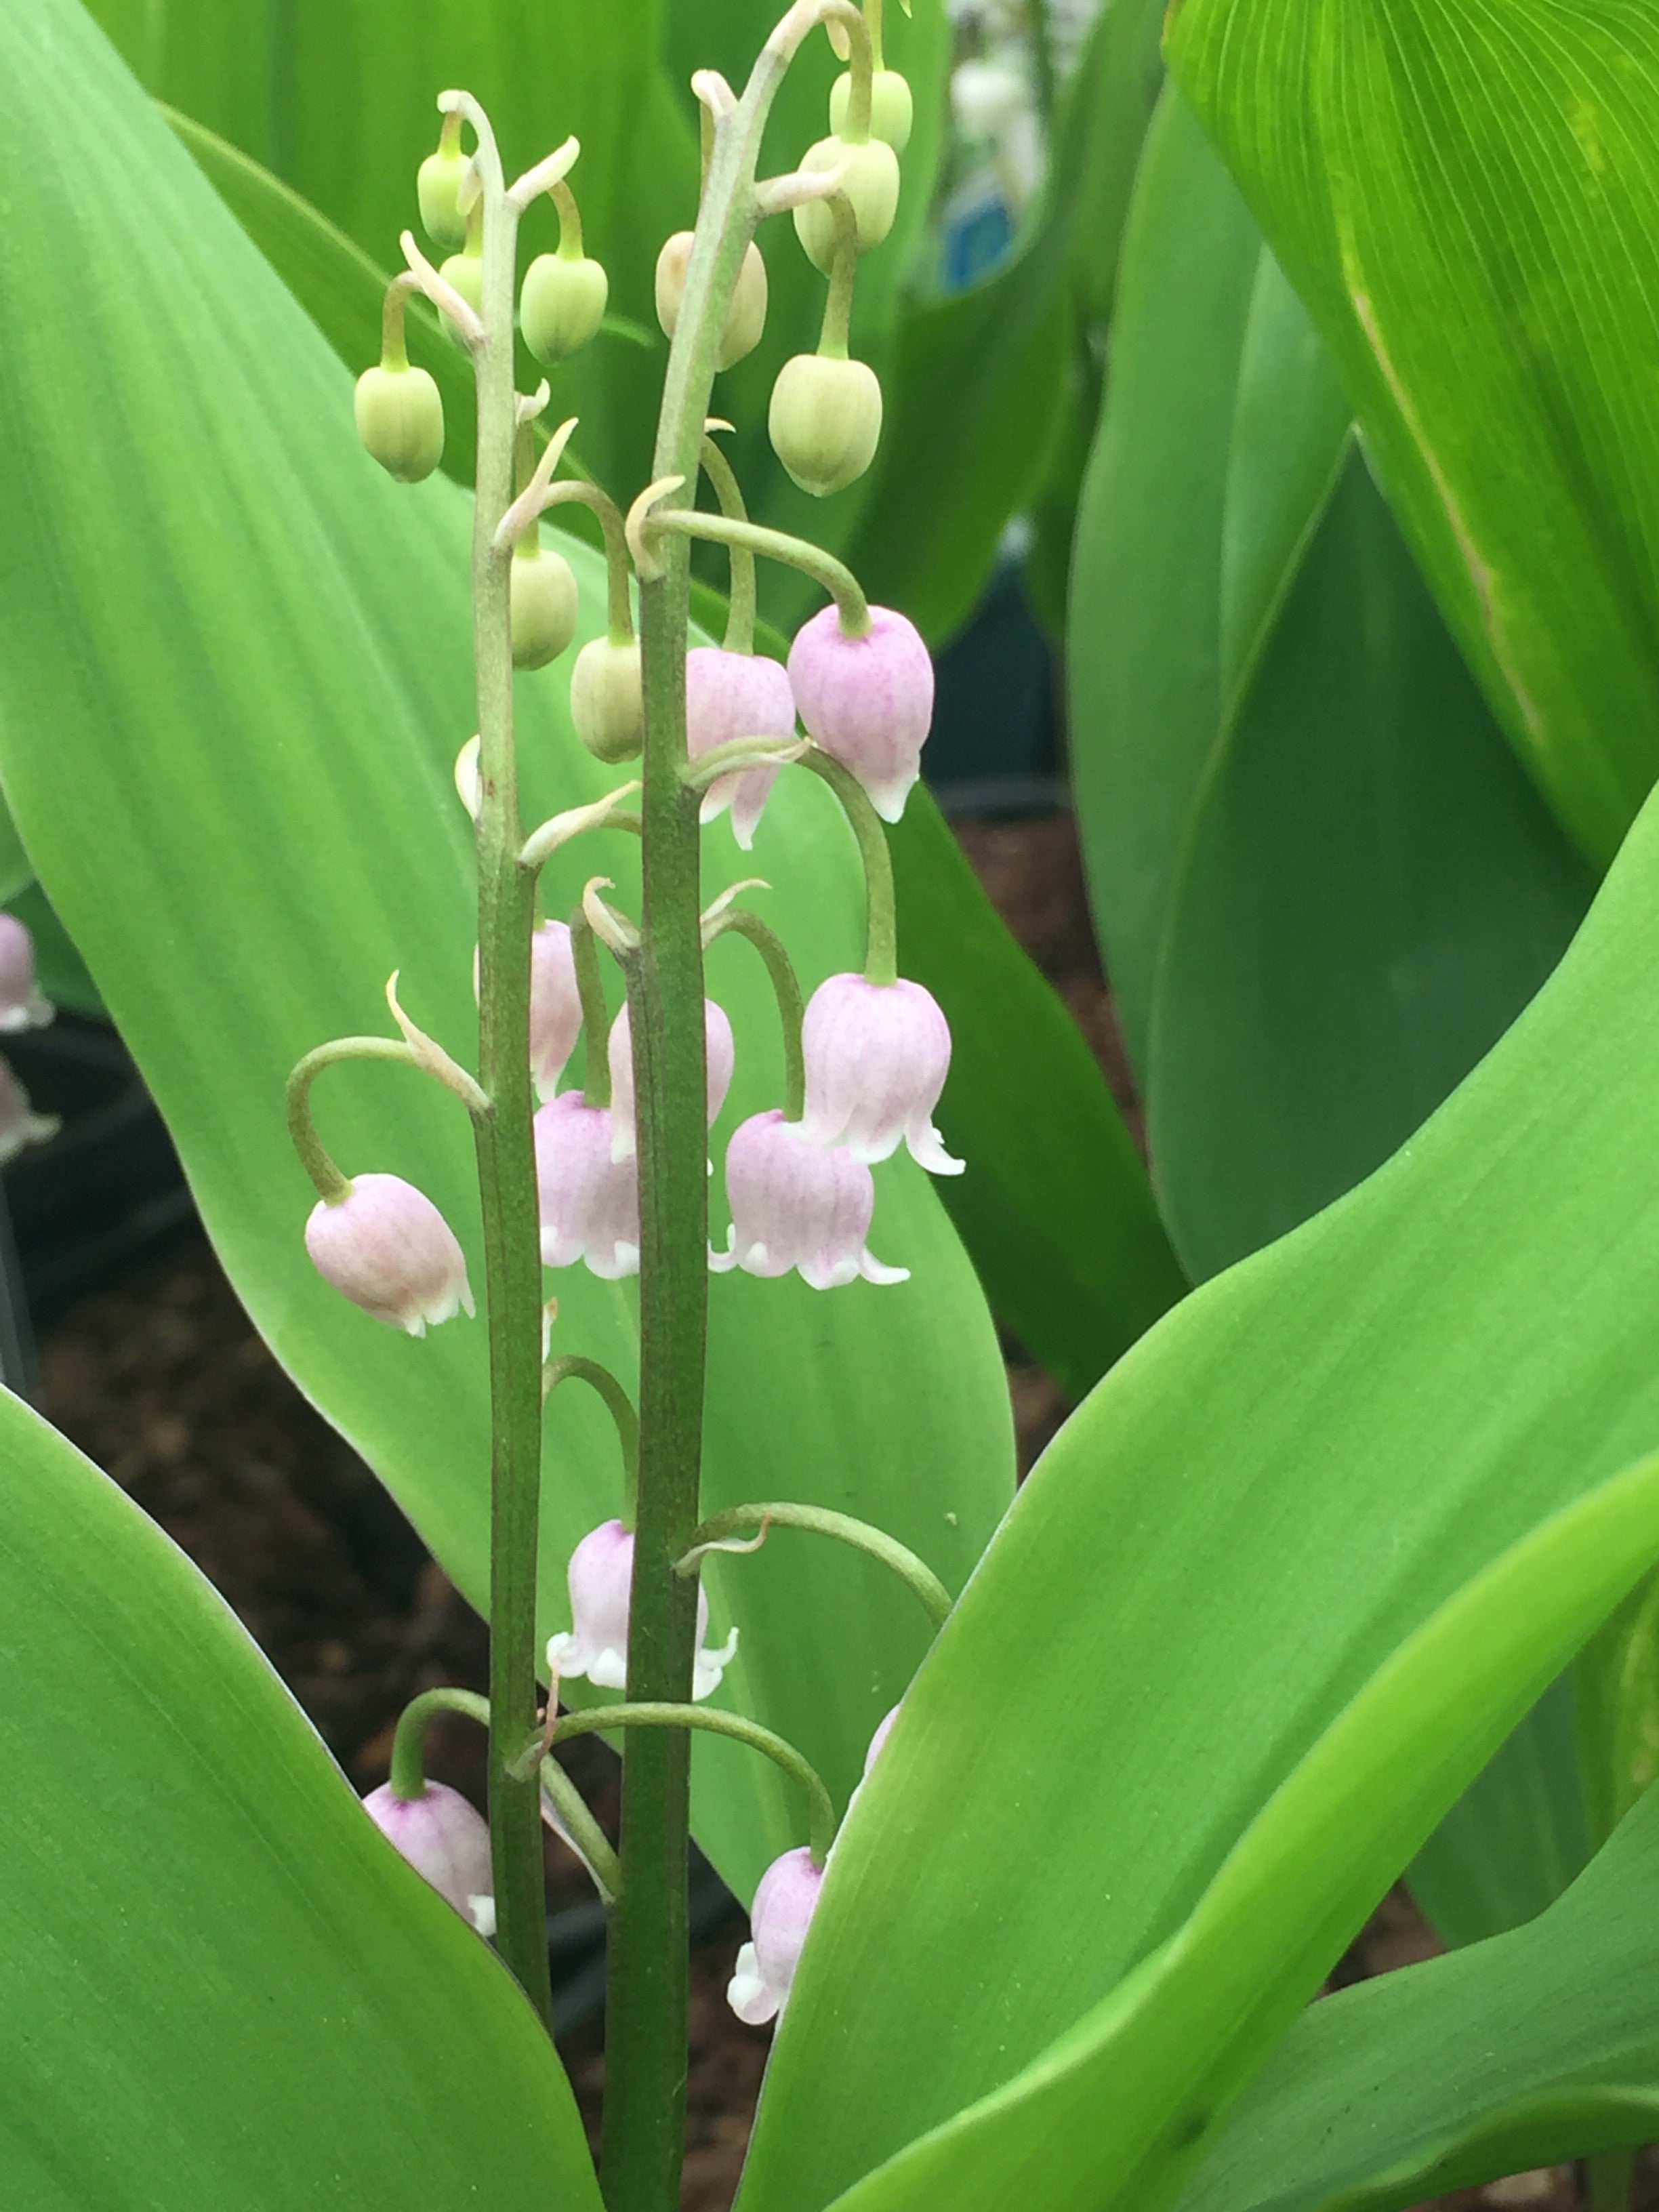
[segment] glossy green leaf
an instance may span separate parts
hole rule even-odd
[[[1071,1012],[1001,924],[936,807],[919,791],[890,837],[900,897],[903,969],[938,997],[952,1026],[952,1069],[939,1114],[947,1145],[969,1163],[967,1173],[939,1187],[998,1316],[1069,1395],[1079,1399],[1125,1349],[1185,1292],[1186,1281],[1166,1239],[1139,1155]]]
[[[997,2212],[1016,2191],[1030,2212],[1063,2212],[1082,2202],[1105,2212],[1169,2203],[1239,2081],[1315,1990],[1330,1960],[1357,1929],[1402,1852],[1659,1545],[1659,1457],[1651,1457],[1569,1508],[1482,1571],[1394,1653],[1287,1778],[1238,1844],[1183,1927],[1121,1986],[1022,2075],[836,2200],[845,2212],[918,2212],[946,2202],[965,2212]]]
[[[0,2169],[15,2212],[149,2212],[155,2207],[258,2205],[263,2212],[394,2212],[410,2203],[599,2212],[599,2194],[569,2085],[534,2015],[488,1948],[381,1840],[311,1729],[223,1602],[152,1522],[61,1437],[7,1393],[0,1397],[0,1639],[7,1686],[0,1732],[6,1779],[5,1861],[0,1881],[0,1996],[10,2028],[0,2063]]]
[[[1659,2132],[1659,2031],[1652,1997],[1659,1960],[1659,1794],[1650,1793],[1566,1894],[1532,1924],[1451,1957],[1431,1960],[1343,1990],[1310,2009],[1230,2118],[1221,2140],[1181,2200],[1181,2212],[1395,2212],[1465,2185],[1652,2138]]]
[[[1648,1166],[1659,1133],[1659,1045],[1648,981],[1659,947],[1659,813],[1638,826],[1556,975],[1449,1101],[1367,1183],[1283,1240],[1193,1292],[1115,1367],[1037,1466],[923,1670],[841,1850],[775,2054],[753,2146],[746,2212],[812,2212],[913,2139],[1012,2081],[1179,1930],[1249,1826],[1364,1683],[1438,1607],[1540,1522],[1652,1449],[1659,1433],[1659,1201]],[[1155,2089],[1173,2130],[1198,2080],[1176,2046]],[[1194,2053],[1213,2029],[1201,1984],[1188,1990]]]
[[[1149,1134],[1166,1222],[1189,1270],[1207,1275],[1280,1234],[1356,1183],[1409,1136],[1524,1006],[1562,953],[1589,899],[1588,877],[1497,732],[1358,453],[1353,453],[1234,714],[1221,726],[1189,820],[1157,981],[1147,1090]]]
[[[1592,859],[1606,862],[1659,769],[1659,568],[1650,519],[1659,499],[1659,435],[1651,404],[1652,314],[1647,244],[1659,227],[1659,30],[1642,0],[1513,0],[1497,11],[1475,0],[1184,0],[1168,41],[1171,66],[1211,129],[1333,352],[1376,453],[1391,501],[1495,712],[1565,824]]]
[[[0,605],[0,763],[42,878],[168,1121],[208,1227],[249,1310],[298,1381],[380,1472],[463,1590],[483,1592],[487,1516],[483,1330],[459,1320],[416,1344],[344,1307],[311,1272],[299,1238],[311,1196],[283,1133],[282,1082],[295,1058],[325,1036],[387,1028],[380,987],[396,966],[410,1014],[464,1054],[471,1048],[472,902],[469,828],[453,793],[452,761],[473,726],[464,495],[443,480],[395,488],[356,445],[347,377],[112,54],[66,0],[0,18],[0,65],[17,91],[0,175],[13,212],[0,252],[18,328],[0,373],[0,465],[9,518]],[[710,1508],[783,1492],[882,1522],[956,1585],[978,1556],[1011,1492],[1012,1443],[1004,1376],[981,1294],[925,1178],[905,1164],[880,1170],[874,1249],[915,1270],[910,1285],[829,1295],[728,1276],[714,1284],[707,1466]],[[905,1685],[926,1642],[919,1609],[872,1561],[803,1542],[716,1567],[714,1620],[738,1620],[744,1640],[723,1693],[798,1741],[843,1794],[856,1778],[871,1728]],[[751,860],[718,828],[708,843],[710,889],[761,867],[779,887],[766,903],[811,982],[858,957],[857,864],[827,791],[804,776],[779,790]],[[316,1093],[322,1132],[348,1170],[404,1172],[442,1205],[481,1275],[469,1132],[447,1094],[395,1067],[332,1070]],[[567,1626],[563,1565],[578,1536],[617,1506],[620,1478],[602,1409],[562,1391],[550,1409],[542,1565],[544,1628]],[[699,1759],[698,1833],[739,1889],[798,1832],[799,1807],[769,1764],[723,1742]],[[570,733],[564,665],[518,683],[528,811],[548,813],[613,783]],[[738,1029],[739,1074],[724,1127],[775,1097],[781,1060],[769,991],[746,946],[723,942],[709,969]],[[557,1278],[559,1345],[635,1369],[635,1291],[569,1271]],[[625,839],[562,854],[546,884],[556,913],[598,867],[631,897]],[[590,628],[603,610],[597,560],[574,547]]]
[[[901,322],[891,372],[885,382],[886,425],[876,483],[848,556],[874,599],[904,608],[931,640],[944,641],[966,618],[989,573],[1003,527],[1042,487],[1059,496],[1052,477],[1073,430],[1069,375],[1081,292],[1097,317],[1110,300],[1125,211],[1158,82],[1160,0],[1125,0],[1103,13],[1063,107],[1046,193],[1023,248],[1002,268],[964,293],[918,302]]]

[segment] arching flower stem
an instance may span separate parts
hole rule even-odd
[[[318,1137],[311,1111],[310,1094],[313,1083],[325,1068],[349,1060],[388,1060],[410,1067],[417,1066],[415,1053],[407,1043],[383,1037],[363,1036],[333,1040],[307,1053],[289,1074],[286,1094],[288,1126],[296,1152],[322,1200],[336,1205],[349,1193],[349,1179],[339,1169]]]
[[[812,745],[799,757],[799,763],[824,780],[839,799],[857,842],[866,873],[867,904],[866,979],[873,984],[892,984],[897,979],[896,893],[890,854],[883,824],[862,786],[848,769],[820,748]]]
[[[585,1062],[583,1096],[587,1105],[605,1108],[611,1103],[611,1083],[607,1050],[610,1016],[604,993],[596,934],[584,902],[574,908],[570,915],[571,948],[582,1010]]]
[[[489,1700],[478,1694],[458,1688],[437,1687],[419,1694],[404,1709],[396,1725],[391,1756],[389,1778],[392,1790],[398,1797],[410,1801],[422,1796],[425,1785],[424,1757],[425,1732],[429,1721],[439,1713],[457,1712],[488,1728],[489,1717]]]
[[[693,1546],[678,1565],[681,1574],[694,1573],[702,1553],[747,1530],[775,1527],[803,1529],[829,1536],[863,1552],[888,1567],[906,1583],[927,1613],[935,1630],[942,1626],[952,1606],[951,1596],[941,1581],[915,1553],[884,1531],[852,1516],[827,1509],[791,1503],[744,1504],[712,1516],[699,1526]]]
[[[698,538],[745,549],[805,573],[820,584],[836,602],[843,634],[854,637],[866,635],[871,627],[867,599],[853,572],[835,556],[806,540],[725,514],[717,516],[690,509],[654,507],[639,526],[647,540],[668,536]]]
[[[785,1073],[783,1114],[787,1121],[799,1121],[804,1110],[805,1079],[801,1036],[804,1012],[803,994],[788,953],[781,940],[761,918],[744,908],[727,907],[706,925],[706,942],[711,944],[720,935],[730,933],[742,936],[754,946],[764,963],[776,998],[782,1033]],[[684,1572],[685,1562],[681,1560],[678,1570]]]
[[[617,1429],[623,1462],[625,1503],[623,1525],[631,1532],[634,1523],[638,1483],[639,1423],[632,1401],[617,1377],[601,1364],[581,1356],[566,1355],[547,1360],[543,1371],[544,1402],[562,1382],[574,1378],[586,1382],[605,1402]]]
[[[729,545],[729,613],[723,641],[725,649],[746,654],[753,652],[757,612],[757,580],[755,558],[752,550],[732,540]],[[747,510],[738,479],[727,459],[710,436],[704,434],[701,447],[702,467],[716,495],[723,515],[738,521],[748,521]]]

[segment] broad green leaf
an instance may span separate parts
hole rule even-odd
[[[1309,1752],[1253,1822],[1183,1927],[1115,1993],[1014,2081],[908,2149],[836,2201],[847,2212],[917,2212],[947,2202],[964,2212],[996,2212],[1015,2195],[1034,2212],[1150,2208],[1170,2202],[1243,2075],[1255,2069],[1266,2041],[1283,2031],[1359,1923],[1402,1853],[1659,1546],[1659,1457],[1651,1457],[1558,1515],[1475,1577],[1393,1654]]]
[[[1079,1399],[1128,1346],[1184,1293],[1186,1284],[1161,1224],[1144,1166],[1097,1066],[1066,1006],[1001,924],[934,805],[919,791],[890,837],[899,891],[902,965],[938,997],[951,1024],[954,1056],[939,1118],[948,1145],[968,1163],[967,1173],[940,1184],[940,1194],[975,1262],[994,1311],[1069,1395]]]
[[[1196,1290],[1119,1362],[1038,1464],[923,1670],[841,1850],[774,2057],[753,2145],[746,2212],[812,2212],[923,2132],[1011,2081],[1181,1929],[1249,1825],[1364,1685],[1437,1609],[1514,1543],[1659,1443],[1659,1199],[1648,1168],[1659,1133],[1659,1041],[1648,983],[1659,946],[1659,812],[1633,833],[1572,948],[1529,1007],[1438,1112],[1364,1185],[1285,1238]],[[1193,2080],[1176,2051],[1157,2093],[1172,2122]],[[1194,2051],[1212,2030],[1202,1986],[1189,1991]]]
[[[1571,1889],[1531,1924],[1455,1955],[1403,1969],[1340,1992],[1310,2008],[1232,2114],[1218,2144],[1181,2199],[1181,2212],[1394,2212],[1466,2185],[1611,2148],[1650,2141],[1659,2131],[1659,2028],[1652,1997],[1659,1960],[1659,1794],[1650,1792]]]
[[[396,966],[411,1015],[464,1055],[471,1048],[472,902],[469,828],[453,793],[453,757],[474,726],[466,591],[468,501],[445,480],[396,488],[362,455],[351,425],[349,379],[112,55],[67,0],[0,16],[0,64],[16,93],[0,175],[14,217],[0,240],[0,276],[19,325],[0,374],[0,463],[9,518],[0,605],[0,766],[44,882],[168,1121],[204,1219],[245,1304],[295,1377],[378,1469],[465,1592],[483,1595],[488,1532],[483,1329],[459,1320],[416,1344],[344,1307],[313,1274],[299,1240],[310,1196],[283,1132],[282,1082],[295,1058],[325,1036],[387,1028],[380,987]],[[880,1170],[874,1249],[915,1272],[908,1285],[832,1295],[726,1277],[714,1285],[706,1493],[710,1508],[786,1491],[882,1522],[959,1584],[1010,1495],[1012,1453],[1005,1382],[983,1298],[932,1192],[908,1164]],[[905,1685],[927,1640],[919,1609],[872,1562],[803,1540],[716,1570],[714,1621],[739,1620],[744,1641],[723,1694],[797,1741],[843,1794],[855,1780],[871,1729]],[[856,861],[827,792],[803,776],[780,789],[750,861],[720,828],[708,840],[710,888],[762,867],[778,887],[766,904],[812,981],[856,960],[860,930]],[[322,1132],[348,1171],[403,1172],[444,1207],[482,1279],[469,1133],[452,1099],[403,1069],[332,1070],[316,1093]],[[559,1392],[550,1408],[542,1559],[544,1630],[568,1626],[563,1566],[575,1539],[617,1505],[615,1440],[585,1393]],[[721,1743],[699,1762],[698,1833],[740,1891],[799,1831],[799,1808],[769,1764]],[[527,807],[534,818],[611,785],[570,733],[564,665],[518,684]],[[726,941],[709,969],[738,1033],[739,1075],[721,1132],[776,1094],[776,1012],[748,948]],[[556,1278],[559,1346],[635,1370],[635,1291],[571,1270]],[[615,871],[625,902],[636,859],[608,838],[548,875],[550,908],[567,911],[588,873]],[[603,605],[597,559],[574,546],[590,628]]]
[[[1124,0],[1103,14],[1064,106],[1044,199],[1023,247],[1003,268],[963,294],[918,301],[900,322],[896,351],[885,390],[886,424],[876,482],[848,556],[876,599],[905,608],[930,639],[943,641],[966,619],[990,569],[1002,528],[1043,486],[1049,499],[1062,495],[1053,479],[1073,428],[1069,374],[1082,293],[1097,320],[1109,307],[1125,210],[1158,77],[1157,40],[1162,10],[1152,0]]]
[[[1565,825],[1593,860],[1606,862],[1659,770],[1659,581],[1651,517],[1659,501],[1659,433],[1651,404],[1652,305],[1648,245],[1659,226],[1659,26],[1642,0],[1511,0],[1499,10],[1472,0],[1188,0],[1172,19],[1168,55],[1331,348],[1403,527],[1495,712]]]
[[[1262,257],[1251,219],[1182,103],[1167,92],[1152,121],[1126,230],[1115,319],[1109,398],[1080,499],[1066,646],[1073,778],[1095,912],[1130,1054],[1144,1070],[1158,958],[1186,822],[1222,714],[1219,606],[1227,468],[1237,403],[1239,360]]]
[[[1495,728],[1358,453],[1353,453],[1235,711],[1221,725],[1188,822],[1157,978],[1146,1094],[1151,1144],[1166,1223],[1188,1269],[1205,1276],[1267,1243],[1352,1186],[1407,1138],[1521,1010],[1562,953],[1589,899],[1588,872],[1563,838]]]
[[[4,1871],[0,1877],[0,1994],[9,2027],[0,2063],[0,2166],[13,2212],[150,2212],[153,2207],[258,2205],[263,2212],[394,2212],[410,2203],[599,2212],[599,2194],[569,2085],[532,2012],[487,1947],[379,1837],[321,1744],[222,1601],[150,1521],[57,1434],[9,1394],[0,1395],[0,1641],[7,1687],[0,1731],[6,1778]]]

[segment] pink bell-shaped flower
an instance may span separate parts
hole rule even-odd
[[[594,1274],[608,1281],[636,1273],[639,1265],[641,1235],[636,1171],[631,1159],[618,1164],[612,1158],[613,1131],[611,1109],[589,1106],[581,1092],[570,1091],[556,1097],[537,1112],[533,1125],[539,1200],[542,1259],[546,1266],[566,1267],[583,1260]]]
[[[14,1033],[50,1024],[56,1011],[38,988],[33,939],[27,926],[10,915],[0,913],[0,1033]]]
[[[823,1882],[824,1869],[814,1865],[810,1850],[801,1846],[785,1853],[769,1867],[757,1886],[750,1914],[751,1940],[740,1948],[727,1991],[728,2002],[738,2018],[753,2026],[762,2026],[780,2014],[787,2002]]]
[[[710,1254],[710,1267],[719,1273],[737,1267],[758,1277],[780,1277],[795,1267],[814,1289],[837,1287],[861,1276],[876,1284],[908,1280],[908,1270],[885,1267],[869,1253],[866,1242],[873,1213],[874,1189],[869,1167],[845,1150],[820,1146],[775,1109],[749,1118],[734,1133],[726,1156],[726,1183],[732,1218],[726,1252]]]
[[[568,1580],[574,1627],[550,1638],[546,1649],[550,1673],[559,1680],[584,1677],[598,1686],[624,1690],[635,1540],[619,1519],[601,1523],[579,1543],[569,1561]],[[700,1701],[713,1693],[736,1651],[738,1632],[734,1626],[724,1646],[708,1649],[708,1603],[706,1592],[699,1588],[692,1698]]]
[[[538,1097],[544,1104],[555,1097],[558,1080],[570,1058],[580,1032],[583,1016],[568,926],[561,921],[552,921],[541,925],[532,936],[529,1025],[531,1069]]]
[[[872,606],[870,631],[856,637],[842,632],[838,609],[832,605],[811,618],[799,630],[789,653],[788,672],[795,702],[805,727],[816,744],[855,775],[884,820],[897,822],[919,773],[919,757],[931,724],[934,692],[933,669],[927,647],[913,624],[894,611]]]
[[[690,651],[686,665],[687,747],[694,761],[720,744],[746,738],[771,738],[786,744],[795,736],[795,706],[789,673],[782,665],[769,658],[706,647]],[[704,794],[700,817],[708,823],[730,806],[736,842],[745,850],[751,848],[756,828],[778,771],[775,766],[760,766],[719,776]]]
[[[907,980],[884,986],[850,972],[830,977],[814,992],[805,1012],[802,1037],[805,1075],[805,1133],[815,1143],[844,1147],[866,1164],[889,1158],[902,1139],[919,1164],[937,1175],[959,1174],[965,1164],[946,1152],[932,1118],[949,1068],[951,1044],[948,1024],[938,1004],[924,988]]]
[[[418,1189],[396,1176],[372,1172],[355,1178],[339,1201],[319,1200],[306,1223],[305,1243],[314,1265],[328,1282],[374,1316],[417,1337],[464,1310],[471,1316],[475,1310],[462,1249],[436,1206]]]
[[[405,1860],[483,1937],[492,1936],[496,1929],[489,1835],[486,1821],[462,1795],[441,1784],[428,1782],[420,1796],[408,1800],[396,1795],[389,1784],[374,1790],[362,1802],[370,1818]]]
[[[611,1028],[608,1047],[611,1091],[612,1155],[617,1159],[632,1158],[636,1150],[636,1107],[629,1010],[624,1003]],[[711,1128],[728,1094],[734,1067],[734,1038],[729,1018],[716,1001],[705,1000],[707,1122]]]
[[[0,1057],[0,1164],[10,1160],[31,1144],[44,1142],[57,1135],[62,1125],[58,1116],[35,1114],[24,1086],[9,1063]]]

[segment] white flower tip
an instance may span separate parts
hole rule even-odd
[[[908,1268],[889,1267],[879,1261],[866,1249],[860,1257],[859,1272],[866,1280],[878,1285],[892,1285],[908,1281],[911,1276]]]
[[[760,1974],[755,1945],[750,1941],[740,1948],[727,1991],[727,2001],[735,2014],[746,2024],[757,2027],[765,2025],[776,2016],[780,2006]]]
[[[547,1642],[545,1656],[550,1675],[556,1679],[580,1679],[586,1674],[586,1663],[580,1649],[578,1637],[570,1631],[554,1634]]]
[[[907,1143],[912,1156],[927,1171],[938,1176],[954,1176],[965,1172],[966,1162],[950,1155],[936,1127],[927,1125],[921,1130],[907,1134]]]
[[[694,1702],[704,1700],[718,1687],[726,1668],[734,1657],[738,1648],[739,1632],[734,1626],[724,1644],[719,1647],[704,1647],[696,1653],[692,1695]]]
[[[466,1915],[478,1935],[486,1940],[493,1939],[496,1931],[496,1912],[494,1897],[489,1893],[476,1894],[469,1893],[466,1899]]]

